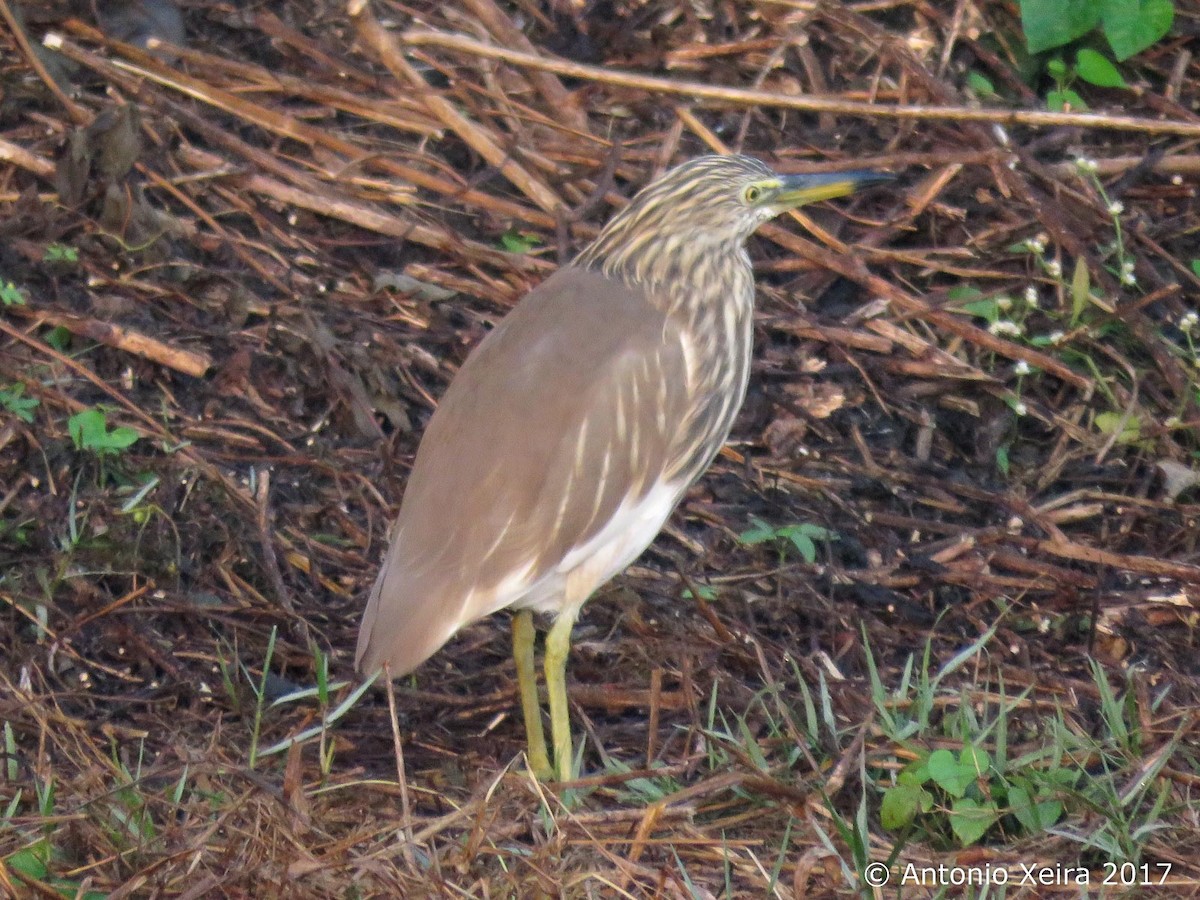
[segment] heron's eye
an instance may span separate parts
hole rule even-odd
[[[744,198],[747,204],[753,204],[759,201],[763,193],[761,188],[757,186],[751,185],[746,188],[744,192]]]

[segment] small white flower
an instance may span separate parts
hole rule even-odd
[[[1039,256],[1043,254],[1046,248],[1046,243],[1042,236],[1039,235],[1033,238],[1026,239],[1025,246],[1029,252]]]
[[[1171,416],[1164,420],[1164,426],[1169,429],[1177,428],[1182,424],[1180,418],[1177,416]]]
[[[1023,416],[1027,414],[1028,410],[1025,404],[1019,400],[1014,402],[1012,406],[1013,412],[1018,416]]]
[[[1005,311],[1007,311],[1011,309],[1013,305],[1012,299],[1007,296],[1003,295],[996,298],[995,302],[998,309]]]
[[[1062,342],[1066,336],[1063,331],[1055,331],[1048,334],[1048,339],[1051,344],[1058,344]]]
[[[1027,305],[1031,307],[1037,307],[1038,305],[1039,297],[1037,288],[1033,285],[1030,285],[1025,288],[1024,295],[1024,300]]]
[[[1135,261],[1128,259],[1122,262],[1121,267],[1121,272],[1133,272],[1135,268]]]
[[[1030,374],[1032,370],[1029,364],[1024,360],[1018,360],[1014,367],[1015,374],[1022,376]]]
[[[1060,260],[1054,259],[1056,260],[1049,260],[1046,264],[1046,268],[1049,275],[1054,278],[1059,278],[1062,274],[1062,266]]]
[[[1018,323],[1008,320],[997,320],[989,325],[989,332],[995,335],[1005,335],[1018,336],[1022,334],[1022,328]]]
[[[1075,165],[1078,171],[1082,174],[1090,174],[1098,171],[1098,165],[1096,160],[1085,157],[1080,157],[1075,159]]]
[[[1114,218],[1119,216],[1124,212],[1125,208],[1122,202],[1118,200],[1119,201],[1112,201],[1108,206],[1108,213]]]
[[[1195,311],[1189,311],[1180,318],[1179,324],[1179,328],[1186,333],[1190,333],[1200,319],[1200,315]]]
[[[1120,282],[1124,285],[1131,286],[1137,284],[1137,276],[1131,271],[1122,271],[1120,278]]]

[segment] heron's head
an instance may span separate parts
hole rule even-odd
[[[778,175],[758,160],[744,156],[702,156],[675,167],[640,191],[623,211],[615,216],[580,257],[579,264],[632,273],[689,271],[708,257],[732,254],[739,258],[746,239],[763,223],[783,212],[809,203],[848,195],[866,185],[891,179],[888,175],[872,171],[787,175]]]

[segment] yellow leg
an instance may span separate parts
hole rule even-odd
[[[556,775],[561,782],[571,780],[573,776],[572,768],[573,758],[568,705],[565,681],[565,671],[570,645],[570,635],[578,613],[578,606],[566,609],[560,614],[547,634],[544,665],[549,703]]]
[[[531,613],[528,609],[516,612],[512,620],[513,650],[517,673],[518,685],[527,738],[527,755],[530,767],[536,777],[541,780],[547,780],[554,776],[549,760],[541,718],[541,711],[538,697],[534,653],[535,631]]]

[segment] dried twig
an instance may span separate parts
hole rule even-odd
[[[784,95],[768,91],[760,91],[660,78],[544,57],[492,45],[461,35],[412,29],[401,36],[408,45],[441,47],[467,54],[502,60],[518,65],[617,87],[633,88],[723,105],[765,107],[904,120],[989,123],[1012,126],[1105,128],[1143,133],[1200,137],[1200,123],[1164,120],[1106,114],[976,108],[957,106],[885,104],[823,97]]]

